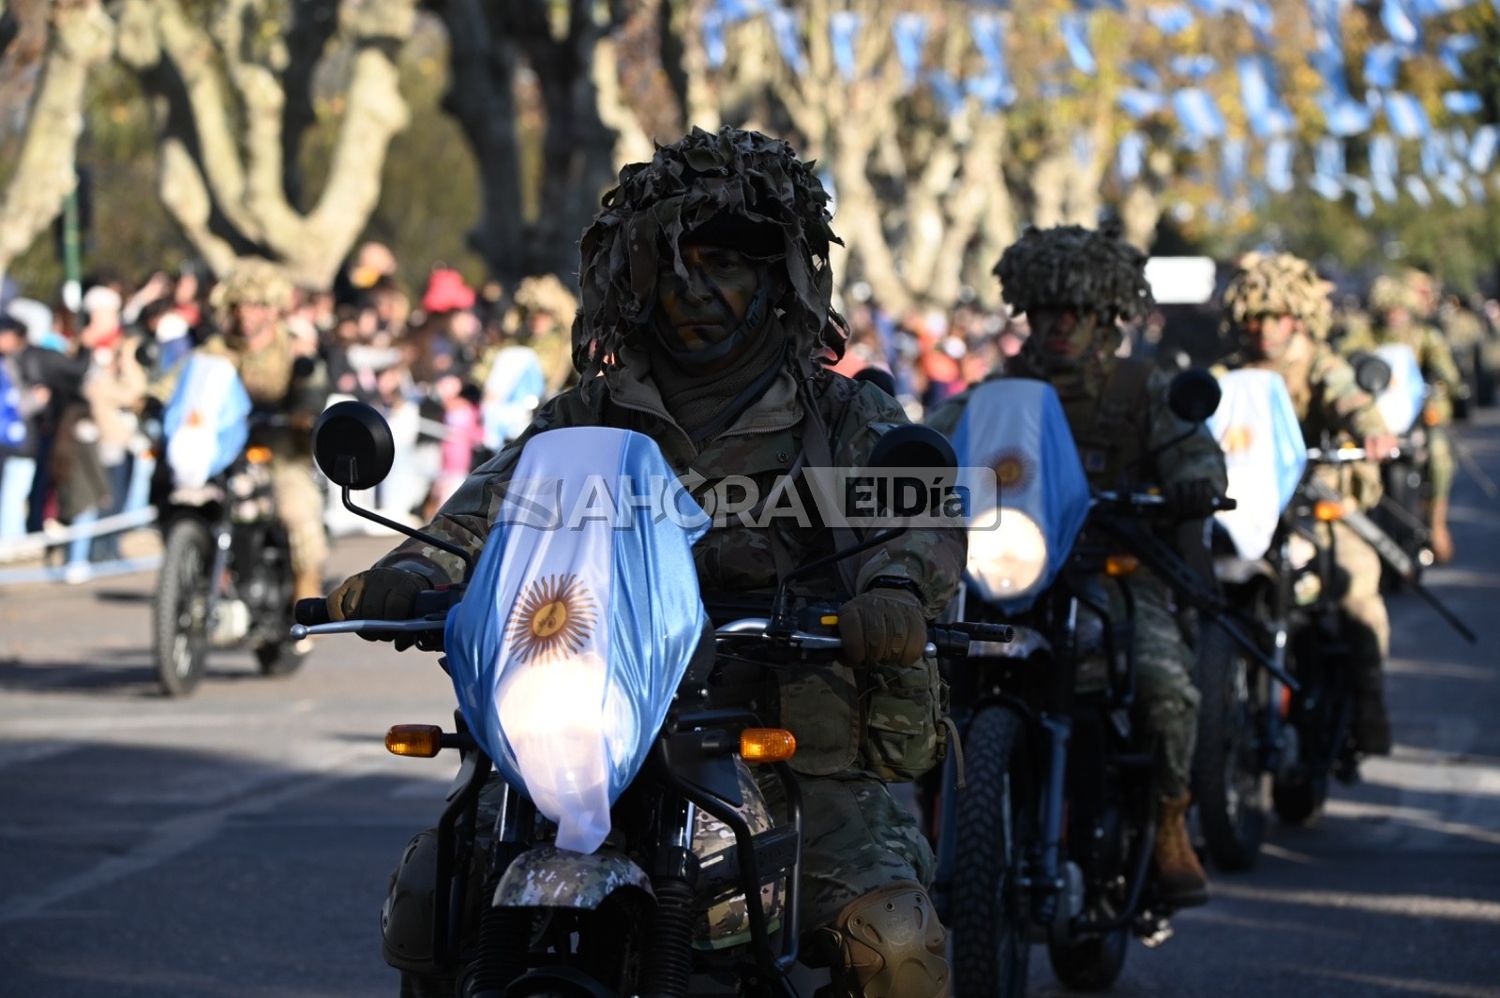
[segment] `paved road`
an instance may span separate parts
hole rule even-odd
[[[431,822],[452,764],[387,757],[379,745],[384,728],[398,721],[444,721],[452,707],[446,679],[430,660],[350,639],[325,641],[302,674],[280,682],[258,679],[247,656],[226,656],[192,700],[168,701],[156,694],[146,654],[150,578],[136,577],[76,586],[0,592],[0,994],[22,996],[347,996],[395,993],[395,975],[379,960],[377,918],[390,867],[412,831]],[[1263,863],[1250,875],[1215,877],[1213,904],[1178,918],[1176,938],[1156,952],[1134,946],[1118,995],[1500,996],[1500,601],[1500,510],[1461,478],[1455,514],[1459,564],[1430,573],[1433,585],[1482,635],[1471,649],[1410,596],[1395,600],[1391,691],[1398,746],[1393,758],[1366,764],[1360,786],[1339,789],[1317,829],[1274,828]],[[1490,413],[1464,436],[1491,474],[1500,478],[1500,414]],[[336,568],[352,571],[383,551],[383,542],[363,538],[337,547]],[[1039,952],[1034,961],[1034,994],[1055,994]]]

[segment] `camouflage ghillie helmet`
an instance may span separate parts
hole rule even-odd
[[[565,326],[571,324],[578,307],[577,300],[568,288],[554,274],[525,277],[517,287],[513,297],[514,305],[525,313],[545,312],[554,316]]]
[[[1222,303],[1228,325],[1235,328],[1243,327],[1253,316],[1286,315],[1298,320],[1315,336],[1326,336],[1332,320],[1331,286],[1320,278],[1311,264],[1291,254],[1283,253],[1272,254],[1250,253],[1240,259],[1238,269],[1223,292]]]
[[[1155,305],[1144,271],[1147,255],[1122,240],[1118,225],[1107,225],[1097,231],[1077,226],[1063,226],[1047,229],[1028,228],[1018,241],[1006,249],[992,272],[1000,279],[1003,300],[1016,311],[1027,312],[1042,308],[1062,308],[1101,315],[1109,322],[1142,318],[1151,312]]]
[[[1385,312],[1401,309],[1415,313],[1421,310],[1421,301],[1414,288],[1401,279],[1390,275],[1381,275],[1373,281],[1369,295],[1369,304],[1372,309],[1379,312]]]
[[[826,346],[843,355],[843,333],[831,309],[832,280],[828,259],[830,243],[841,243],[830,228],[829,197],[809,164],[800,160],[788,144],[759,133],[726,126],[714,134],[697,128],[681,140],[658,149],[650,162],[624,166],[617,186],[604,195],[601,210],[581,238],[581,309],[573,329],[573,363],[585,379],[619,362],[620,348],[647,322],[655,303],[658,262],[663,248],[670,252],[677,272],[686,276],[680,248],[686,236],[710,221],[753,229],[753,236],[735,247],[755,259],[782,262],[789,290],[774,306],[782,313],[781,323],[806,357]]]
[[[1434,309],[1440,298],[1441,285],[1436,277],[1418,268],[1409,267],[1401,272],[1401,281],[1411,292],[1414,311],[1426,314]]]
[[[290,308],[292,301],[293,286],[283,269],[270,261],[259,258],[244,258],[236,261],[211,292],[210,305],[215,312],[222,315],[234,306],[244,304],[260,304],[283,310]]]

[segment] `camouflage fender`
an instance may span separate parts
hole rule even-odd
[[[654,896],[649,876],[631,860],[619,854],[603,851],[592,854],[581,854],[546,845],[531,849],[514,860],[503,875],[493,898],[494,907],[535,907],[595,909],[611,894],[622,887],[633,887]]]

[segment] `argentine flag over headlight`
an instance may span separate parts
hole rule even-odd
[[[1283,377],[1275,371],[1245,368],[1229,371],[1220,376],[1221,402],[1207,424],[1224,453],[1229,498],[1236,500],[1236,509],[1217,512],[1214,516],[1231,538],[1240,557],[1253,560],[1263,557],[1273,540],[1282,512],[1293,497],[1306,465],[1307,452],[1294,407]]]
[[[967,580],[978,596],[1010,612],[1025,609],[1050,582],[1069,554],[1088,512],[1091,493],[1066,416],[1051,384],[1035,379],[1003,378],[983,383],[972,392],[952,438],[961,465],[993,468],[998,481],[1000,511],[996,527],[993,518],[978,516],[969,534]]]
[[[526,444],[464,598],[448,619],[444,636],[450,672],[464,718],[478,741],[509,783],[529,796],[541,813],[558,824],[557,846],[592,853],[610,831],[610,807],[643,764],[706,624],[691,548],[709,524],[650,438],[632,431],[604,428],[566,428],[540,433]]]

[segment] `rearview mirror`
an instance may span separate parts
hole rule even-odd
[[[932,428],[918,424],[909,424],[896,427],[884,433],[874,445],[867,463],[872,468],[896,469],[905,468],[928,468],[955,469],[958,463],[956,453],[947,438]]]
[[[1392,370],[1389,364],[1381,357],[1371,354],[1361,354],[1354,360],[1355,378],[1360,388],[1372,395],[1378,395],[1389,386],[1392,376]]]
[[[334,484],[356,491],[372,488],[385,479],[394,463],[395,449],[392,433],[384,418],[372,407],[364,403],[350,400],[337,403],[326,410],[317,421],[313,433],[314,457],[320,469]]]
[[[1179,419],[1194,424],[1206,422],[1217,409],[1223,393],[1216,378],[1206,370],[1199,368],[1191,368],[1177,374],[1170,383],[1167,400],[1169,408]]]

